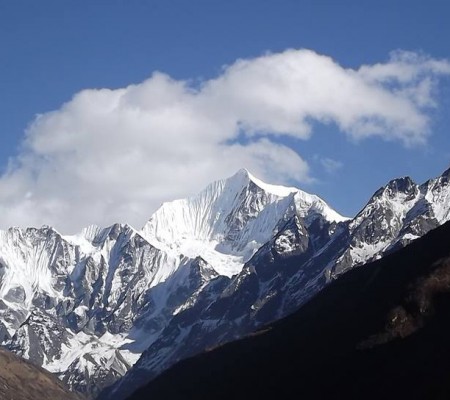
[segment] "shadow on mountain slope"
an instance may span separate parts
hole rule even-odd
[[[382,398],[421,399],[449,399],[450,393],[450,224],[447,223],[406,247],[382,259],[351,271],[327,287],[297,312],[246,338],[217,348],[181,362],[135,393],[130,399],[203,399],[258,398],[269,395],[279,398],[328,399],[378,399]]]

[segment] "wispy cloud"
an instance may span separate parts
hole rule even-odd
[[[175,80],[162,73],[156,73],[144,82],[119,89],[90,89],[80,92],[57,110],[39,116],[31,123],[24,140],[22,153],[12,161],[8,171],[0,179],[0,209],[2,216],[2,226],[51,224],[64,231],[74,231],[90,223],[107,224],[117,221],[124,221],[139,226],[162,201],[193,193],[213,179],[230,175],[240,167],[246,167],[266,180],[303,182],[311,179],[308,165],[301,156],[277,139],[285,135],[305,140],[312,134],[311,121],[336,124],[346,135],[358,139],[375,136],[409,145],[424,142],[429,134],[428,110],[436,105],[435,88],[439,77],[450,74],[450,63],[414,53],[395,52],[387,63],[364,66],[356,70],[344,68],[330,58],[308,50],[288,50],[277,54],[268,54],[258,58],[237,61],[225,67],[219,77],[192,87],[189,82]],[[339,168],[339,164],[330,159],[323,166],[329,170]],[[244,135],[244,142],[237,139]]]

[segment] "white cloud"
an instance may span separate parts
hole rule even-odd
[[[156,73],[142,83],[115,90],[83,90],[57,110],[38,116],[27,129],[21,154],[11,162],[9,169],[0,179],[0,209],[2,216],[1,226],[50,224],[65,232],[73,232],[90,223],[105,225],[118,221],[127,222],[140,227],[161,202],[194,193],[212,180],[233,174],[239,168],[246,167],[262,178],[279,182],[292,180],[303,182],[311,180],[307,163],[295,152],[278,139],[282,134],[305,140],[312,134],[310,122],[334,123],[348,136],[359,139],[374,135],[408,144],[424,142],[429,132],[428,109],[436,104],[434,89],[439,75],[450,74],[450,63],[414,53],[395,52],[387,63],[361,67],[357,70],[343,68],[332,59],[307,50],[289,50],[278,54],[268,54],[258,58],[238,61],[224,68],[220,76],[193,88],[188,82],[175,80],[162,73]]]

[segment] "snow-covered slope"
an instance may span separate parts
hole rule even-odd
[[[284,222],[295,213],[307,219],[318,213],[330,221],[341,221],[346,219],[330,208],[320,197],[303,192],[299,189],[266,184],[253,176],[246,169],[242,169],[230,178],[214,182],[196,196],[163,204],[150,219],[142,231],[142,235],[166,251],[193,257],[200,255],[206,260],[222,275],[231,276],[240,272],[244,263],[248,261],[258,248],[269,240],[277,233]]]
[[[188,300],[193,293],[201,287],[201,277],[190,288],[185,279],[193,269],[206,269],[206,264],[200,267],[199,261],[183,257],[174,257],[154,247],[132,228],[126,225],[115,225],[105,229],[91,227],[75,237],[65,237],[50,228],[20,230],[14,227],[0,234],[1,265],[0,270],[0,329],[3,345],[55,373],[76,389],[95,393],[107,382],[111,383],[125,372],[137,359],[147,343],[163,329],[172,311]],[[168,278],[172,277],[168,290],[161,290]],[[151,326],[137,322],[146,318],[151,319]],[[177,290],[181,286],[183,290],[176,296]],[[139,344],[127,348],[137,340]],[[210,271],[208,276],[214,276],[214,271]],[[142,335],[146,340],[138,340]]]

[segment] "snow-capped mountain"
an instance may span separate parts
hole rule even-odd
[[[325,288],[306,304],[288,316],[270,324],[253,334],[182,361],[167,370],[132,395],[127,400],[258,399],[265,398],[286,399],[293,398],[323,400],[336,399],[354,400],[405,399],[425,400],[450,398],[448,355],[450,351],[450,326],[449,319],[450,297],[450,221],[425,235],[407,247],[345,274]]]
[[[379,189],[372,197],[364,208],[349,224],[350,245],[338,261],[337,265],[331,269],[340,274],[356,263],[361,264],[375,257],[379,257],[386,252],[407,244],[412,240],[422,236],[430,230],[442,224],[450,219],[450,195],[449,184],[450,168],[439,177],[430,180],[419,186],[408,177],[391,180],[385,187]]]
[[[141,234],[169,253],[173,252],[194,258],[199,255],[209,262],[219,274],[230,277],[241,271],[242,267],[261,246],[272,238],[295,211],[301,218],[310,219],[319,214],[329,221],[341,221],[346,219],[333,210],[320,198],[306,193],[298,189],[266,184],[254,177],[247,170],[243,169],[229,179],[214,182],[198,195],[194,197],[163,204],[150,219],[143,229]]]
[[[443,175],[418,186],[408,178],[395,179],[377,191],[357,216],[351,220],[332,217],[313,208],[305,213],[303,207],[296,208],[296,202],[283,220],[283,224],[268,242],[264,243],[238,274],[227,280],[222,276],[213,279],[199,294],[190,307],[176,314],[160,336],[145,352],[127,375],[105,393],[102,398],[122,399],[179,360],[250,333],[265,324],[278,319],[292,312],[321,290],[328,282],[351,268],[377,258],[399,246],[403,246],[449,219],[449,169]]]
[[[405,178],[393,181],[375,193],[365,208],[352,220],[342,217],[318,197],[297,189],[265,184],[244,169],[232,177],[213,183],[195,197],[163,204],[139,232],[129,226],[116,224],[108,228],[89,227],[78,235],[65,237],[50,227],[24,229],[12,228],[0,233],[0,331],[3,345],[56,374],[73,388],[92,396],[122,376],[136,363],[129,374],[103,396],[117,399],[123,398],[138,386],[182,358],[244,335],[265,323],[281,317],[294,310],[322,288],[327,282],[348,269],[403,245],[449,219],[449,172],[420,186]]]
[[[190,268],[193,261],[186,258],[175,259],[151,245],[129,226],[115,225],[107,229],[89,228],[76,237],[65,237],[50,228],[20,230],[15,227],[1,234],[1,284],[0,288],[3,344],[20,355],[57,374],[74,388],[95,390],[96,381],[91,382],[91,377],[99,375],[103,381],[112,381],[124,373],[138,357],[138,353],[118,348],[132,340],[125,338],[140,313],[157,313],[160,320],[165,318],[156,309],[164,306],[156,303],[153,297],[146,297],[146,292],[163,280],[178,267],[182,271]]]
[[[190,307],[202,290],[212,279],[235,275],[261,246],[277,233],[297,207],[306,219],[320,212],[329,220],[342,218],[317,197],[295,189],[267,185],[253,177],[244,169],[232,177],[213,183],[195,197],[164,204],[151,218],[140,233],[129,226],[117,224],[105,229],[92,226],[73,236],[64,236],[50,227],[24,229],[12,228],[0,233],[0,331],[3,345],[58,375],[74,389],[93,394],[125,373],[147,347],[159,337],[175,314]]]

